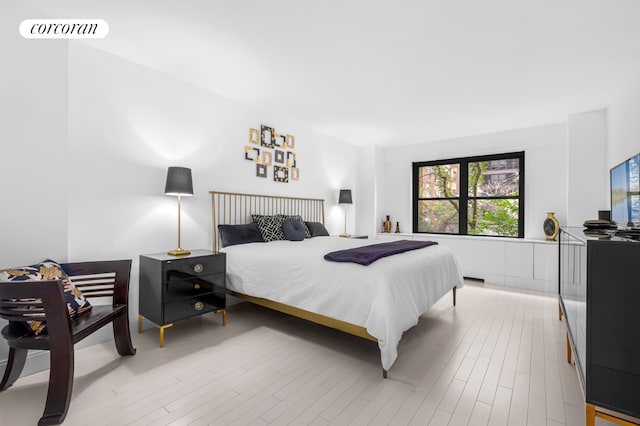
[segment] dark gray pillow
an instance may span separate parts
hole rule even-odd
[[[305,235],[306,238],[311,238],[311,234],[304,221],[300,215],[280,215],[283,219],[283,221],[290,218],[298,220],[303,226],[304,227]]]
[[[224,247],[255,242],[265,242],[258,227],[257,223],[253,222],[249,224],[237,225],[218,225],[218,232],[219,230],[222,246]]]
[[[301,241],[305,239],[306,235],[305,230],[303,224],[298,220],[293,218],[289,218],[284,221],[282,226],[286,239],[290,241]]]
[[[325,227],[322,223],[316,222],[305,222],[305,224],[309,230],[311,234],[312,237],[323,236],[329,236],[329,234]]]

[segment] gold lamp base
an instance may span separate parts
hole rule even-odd
[[[192,253],[189,250],[183,249],[179,247],[179,248],[174,249],[167,252],[169,255],[174,256],[186,256]]]
[[[351,237],[351,235],[345,232],[346,233],[342,233],[338,236],[347,238]]]

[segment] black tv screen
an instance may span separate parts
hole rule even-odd
[[[640,227],[640,154],[638,154],[611,169],[610,174],[611,216],[612,221],[616,223],[619,228],[636,227]]]

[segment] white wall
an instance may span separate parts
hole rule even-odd
[[[640,152],[640,80],[626,91],[618,95],[610,104],[608,110],[608,131],[609,143],[607,146],[607,153],[608,167],[610,168],[620,163],[630,157]]]
[[[581,226],[585,220],[598,219],[598,210],[609,210],[610,206],[609,195],[609,175],[607,163],[607,110],[599,110],[571,115],[568,119],[568,147],[567,182],[567,224],[574,226]]]
[[[2,236],[0,265],[13,265],[31,261],[39,261],[48,256],[66,260],[67,230],[67,174],[66,170],[67,106],[67,41],[49,40],[38,43],[24,39],[19,35],[16,24],[25,13],[21,7],[4,9],[0,17],[0,37],[3,59],[0,69],[0,154],[0,189],[3,199],[0,215],[0,232]]]
[[[567,183],[566,170],[567,166],[566,129],[565,123],[546,126],[482,135],[397,147],[383,148],[383,168],[384,177],[380,185],[382,203],[377,220],[381,224],[386,215],[390,215],[393,222],[400,221],[401,232],[412,232],[412,162],[425,161],[508,152],[525,151],[525,238],[545,238],[541,227],[548,211],[554,211],[559,221],[565,224],[567,207],[566,203]]]
[[[0,68],[0,193],[3,199],[0,210],[0,268],[33,263],[48,257],[63,261],[67,259],[67,171],[66,167],[67,143],[67,41],[49,40],[38,43],[24,39],[19,35],[16,22],[20,22],[30,11],[17,3],[15,7],[4,8],[0,16],[0,45],[3,59]],[[8,350],[4,339],[0,339],[0,360],[6,359]],[[5,326],[0,320],[0,328]]]
[[[360,147],[359,162],[359,176],[357,188],[357,192],[353,194],[355,204],[357,208],[356,227],[356,234],[369,236],[372,239],[377,231],[377,215],[376,211],[378,192],[378,187],[380,180],[380,175],[377,171],[376,162],[379,155],[379,147],[374,146],[368,147]]]

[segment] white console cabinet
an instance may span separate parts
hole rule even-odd
[[[465,277],[481,279],[489,284],[549,292],[557,292],[558,249],[557,243],[541,240],[485,237],[459,236],[435,234],[389,234],[379,233],[376,238],[381,241],[390,241],[399,239],[426,240],[434,241],[451,249],[456,256]]]

